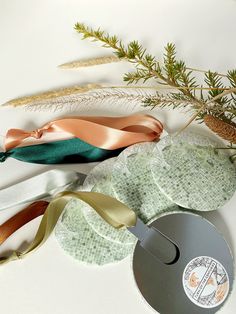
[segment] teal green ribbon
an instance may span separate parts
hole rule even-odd
[[[122,149],[110,150],[102,149],[89,144],[85,142],[78,138],[71,139],[36,145],[31,146],[19,147],[13,149],[6,152],[0,152],[0,162],[3,162],[9,157],[25,162],[40,164],[54,164],[77,163],[84,163],[100,161],[118,155]]]

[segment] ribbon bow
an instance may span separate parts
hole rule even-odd
[[[22,146],[20,144],[26,139],[31,137],[36,139],[40,139],[43,136],[44,132],[50,132],[50,124],[49,126],[48,124],[43,127],[39,129],[37,129],[33,131],[27,131],[19,129],[12,129],[8,130],[5,141],[5,150],[7,151],[15,147],[20,146]]]
[[[47,142],[46,135],[51,132],[52,136],[50,141],[54,141],[58,140],[58,132],[60,135],[60,140],[64,139],[78,138],[96,147],[109,150],[113,150],[128,146],[138,142],[152,141],[158,138],[163,130],[163,126],[160,121],[149,115],[131,115],[133,116],[119,117],[92,117],[82,116],[65,118],[52,121],[33,131],[27,131],[20,129],[12,129],[8,130],[5,140],[5,151],[7,151],[18,146],[25,146],[39,144],[43,142]],[[25,139],[34,138],[35,140],[30,142],[30,145]]]

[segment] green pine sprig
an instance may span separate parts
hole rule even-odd
[[[168,85],[178,89],[179,88],[182,93],[194,99],[194,98],[191,92],[191,87],[195,86],[195,82],[191,76],[191,71],[187,70],[184,62],[176,60],[175,56],[176,54],[174,44],[167,44],[166,49],[166,53],[164,56],[164,66],[153,56],[147,53],[145,49],[136,41],[131,42],[125,46],[117,36],[111,36],[100,29],[94,30],[92,28],[88,27],[81,23],[77,23],[75,26],[76,31],[83,35],[83,39],[89,38],[95,41],[103,42],[103,47],[113,48],[115,54],[118,58],[127,60],[135,65],[136,71],[125,74],[124,79],[128,84],[133,83],[137,83],[141,80],[145,82],[151,78],[155,78],[158,83]]]

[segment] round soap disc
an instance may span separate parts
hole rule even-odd
[[[163,157],[162,163],[159,158],[153,159],[151,165],[152,173],[156,183],[162,192],[171,200],[180,206],[194,210],[205,211],[215,210],[221,208],[233,195],[236,189],[236,170],[235,165],[231,163],[228,156],[218,150],[216,151],[213,147],[193,145],[186,143],[181,143],[177,144],[173,144],[164,148],[161,153]]]
[[[114,164],[117,158],[115,157],[111,158],[110,158],[101,162],[92,169],[88,174],[83,184],[83,190],[90,191],[92,191],[91,190],[97,182],[102,182],[106,180],[110,175]]]
[[[201,134],[202,129],[198,128],[200,129],[196,131],[185,130],[180,133],[181,134],[175,135],[170,135],[165,137],[158,142],[158,148],[162,150],[163,148],[172,144],[187,143],[194,145],[203,146],[220,147],[224,147],[224,144],[219,140],[215,138],[210,137],[205,134]]]
[[[103,218],[94,211],[91,207],[84,203],[81,207],[84,217],[89,226],[99,235],[105,239],[115,242],[119,244],[126,245],[134,244],[136,240],[134,236],[125,229],[114,229],[112,226],[105,222]],[[89,173],[86,178],[82,187],[83,191],[93,191],[103,193],[110,196],[117,197],[115,194],[110,181],[111,172],[114,164],[117,158],[113,157],[106,160],[100,163],[93,168]],[[60,224],[65,224],[62,220]]]
[[[132,148],[122,155],[127,157],[125,158],[119,157],[115,163],[112,172],[111,180],[112,182],[112,186],[119,200],[127,205],[136,212],[139,217],[145,224],[162,212],[169,210],[178,210],[178,206],[162,193],[156,183],[152,175],[150,165],[150,161],[155,154],[155,143],[147,143],[138,146],[139,150],[137,154],[133,154],[134,148]]]
[[[141,144],[136,144],[124,150],[118,157],[113,164],[111,168],[112,173],[107,176],[107,180],[102,180],[97,182],[92,191],[103,193],[116,198],[127,205],[132,208],[145,223],[156,217],[163,212],[177,210],[180,208],[167,198],[159,189],[155,183],[149,167],[149,162],[150,154],[155,152],[156,143],[143,143]],[[106,239],[125,245],[134,243],[135,239],[133,235],[125,229],[117,230],[104,221],[92,208],[85,206],[83,209],[84,215],[89,225],[100,235]],[[105,170],[109,174],[109,169]]]
[[[81,210],[84,202],[77,200],[73,200],[69,202],[56,227],[55,234],[60,245],[65,252],[77,260],[84,263],[92,265],[101,265],[118,262],[132,253],[134,245],[122,245],[107,240],[97,234],[87,223]]]
[[[81,207],[81,209],[87,222],[92,229],[99,235],[105,239],[115,242],[119,244],[126,245],[134,244],[136,240],[134,236],[125,229],[115,229],[110,225],[99,215],[90,207],[84,203],[84,206]],[[85,180],[83,185],[83,189],[87,191],[91,191],[103,193],[111,196],[117,198],[117,196],[113,188],[110,180],[112,169],[117,159],[118,158],[114,157],[106,160],[100,163],[91,170]]]
[[[229,248],[226,242],[222,236],[210,222],[200,216],[184,212],[180,213],[173,213],[165,215],[153,221],[150,225],[159,230],[175,243],[179,249],[180,254],[178,259],[175,263],[168,265],[161,262],[143,249],[138,241],[136,245],[133,256],[133,270],[136,283],[141,293],[148,303],[153,308],[161,314],[198,314],[202,313],[207,314],[216,313],[223,305],[232,290],[234,271],[233,259]],[[152,245],[158,246],[158,242]]]
[[[124,245],[128,245],[133,244],[137,241],[134,235],[129,232],[126,228],[116,229],[109,224],[95,211],[90,207],[87,206],[83,211],[86,219],[88,223],[91,227],[95,231],[101,236],[110,241]],[[112,188],[110,180],[105,181],[97,183],[92,190],[93,192],[97,192],[101,193],[117,198],[117,196],[113,188]]]

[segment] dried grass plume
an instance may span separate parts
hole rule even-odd
[[[104,56],[102,57],[93,58],[82,60],[78,60],[67,63],[66,63],[59,65],[60,68],[65,69],[78,69],[78,68],[94,66],[98,65],[111,63],[115,62],[119,62],[120,60],[118,57],[114,56]]]
[[[87,84],[85,85],[81,85],[70,87],[59,89],[49,91],[33,95],[23,97],[19,98],[13,99],[4,104],[6,106],[15,106],[13,107],[21,106],[29,104],[33,102],[37,102],[51,100],[60,97],[76,94],[83,93],[100,88],[102,86],[98,84]]]

